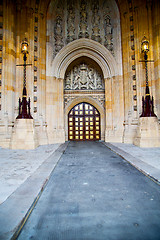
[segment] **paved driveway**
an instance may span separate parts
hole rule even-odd
[[[41,197],[18,239],[57,240],[150,240],[160,240],[160,186],[153,182],[120,157],[107,148],[103,143],[97,142],[70,142],[58,165],[54,171]]]

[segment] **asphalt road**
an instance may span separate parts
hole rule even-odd
[[[52,175],[44,191],[31,215],[23,229],[18,239],[23,240],[34,239],[41,240],[160,240],[160,186],[155,183],[140,172],[120,157],[107,148],[103,143],[97,142],[70,142],[69,145]]]

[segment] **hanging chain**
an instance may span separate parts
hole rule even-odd
[[[145,61],[145,65],[146,77],[146,87],[148,87],[148,74],[147,61]]]
[[[25,89],[26,85],[26,59],[27,61],[26,52],[24,55],[24,79],[23,86]]]
[[[26,61],[24,61],[24,78],[23,87],[26,87]]]

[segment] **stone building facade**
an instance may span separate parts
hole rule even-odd
[[[149,39],[150,47],[148,58],[154,62],[148,62],[148,75],[150,92],[154,99],[154,110],[157,117],[157,139],[159,139],[160,97],[160,6],[159,0],[80,0],[71,1],[65,0],[39,0],[27,1],[17,0],[13,1],[4,0],[0,2],[0,147],[13,148],[13,139],[16,134],[21,136],[16,144],[17,148],[26,148],[25,141],[27,135],[32,127],[32,135],[31,139],[35,144],[33,148],[41,144],[63,143],[69,139],[68,116],[72,108],[82,102],[90,104],[96,108],[100,114],[100,139],[105,141],[116,142],[135,143],[139,126],[139,121],[142,110],[142,98],[145,94],[145,67],[141,50],[141,42],[144,35]],[[22,97],[23,81],[23,65],[23,55],[21,51],[21,44],[24,38],[28,41],[29,45],[27,57],[26,78],[27,95],[31,100],[31,113],[33,120],[31,125],[23,124],[17,131],[18,99]],[[24,137],[24,142],[19,140]]]

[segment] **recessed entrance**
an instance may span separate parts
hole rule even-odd
[[[94,141],[96,140],[100,140],[100,114],[96,108],[90,104],[86,103],[80,103],[72,108],[69,113],[68,116],[68,132],[69,140],[90,140]]]

